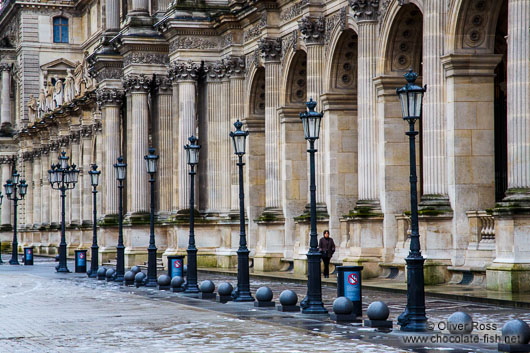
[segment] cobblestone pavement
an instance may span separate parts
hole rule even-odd
[[[212,352],[319,352],[323,351],[344,352],[397,352],[412,351],[395,335],[383,334],[351,325],[336,325],[325,319],[308,319],[306,315],[280,313],[274,310],[258,310],[248,304],[224,304],[180,297],[173,293],[154,289],[126,287],[91,279],[82,274],[56,274],[53,268],[54,263],[47,259],[36,259],[35,267],[0,265],[1,290],[0,295],[0,352]],[[465,304],[437,299],[428,301],[429,317],[433,322],[445,320],[451,312],[462,309],[474,313],[475,321],[502,323],[513,316],[529,320],[530,314],[520,310],[497,308],[486,305]],[[365,305],[374,300],[383,300],[389,303],[393,319],[403,310],[404,296],[372,291],[363,291]],[[302,298],[306,288],[299,284],[251,280],[252,291],[265,284],[273,289],[276,300],[281,290],[288,288],[295,290]],[[456,346],[439,347],[442,351],[463,352],[482,352],[495,351],[491,345],[472,350]],[[234,277],[199,273],[199,280],[212,279],[218,284],[222,281],[236,282]],[[323,286],[324,301],[328,307],[336,295],[334,288]],[[416,352],[434,352],[440,350],[415,347]]]

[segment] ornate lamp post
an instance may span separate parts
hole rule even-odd
[[[148,151],[148,155],[144,156],[146,163],[147,172],[150,176],[151,197],[150,214],[150,237],[148,249],[148,266],[146,287],[157,287],[157,253],[156,255],[157,249],[155,243],[154,221],[155,203],[155,176],[157,169],[157,165],[158,155],[155,155],[155,149],[151,147]]]
[[[310,146],[308,150],[310,158],[310,247],[307,254],[308,264],[308,288],[307,293],[302,310],[303,314],[327,314],[328,312],[324,307],[322,300],[321,277],[321,271],[320,267],[321,255],[318,249],[316,218],[316,193],[315,170],[315,152],[317,152],[314,146],[315,141],[319,139],[320,125],[323,114],[315,111],[316,102],[311,99],[306,104],[308,110],[299,114],[303,124],[305,139],[309,141]]]
[[[410,170],[411,220],[410,251],[408,256],[405,260],[407,264],[407,306],[402,314],[398,317],[398,322],[402,331],[409,331],[418,332],[427,330],[426,324],[427,320],[425,310],[424,277],[423,269],[424,259],[421,254],[420,245],[418,223],[417,186],[416,163],[415,138],[419,132],[415,130],[415,122],[421,118],[422,111],[423,97],[427,89],[414,85],[418,75],[411,70],[404,76],[408,82],[404,87],[396,89],[401,103],[403,119],[409,123],[409,130],[405,134],[409,136]]]
[[[122,156],[117,158],[117,162],[114,166],[118,182],[119,196],[119,201],[118,230],[117,259],[116,271],[116,275],[115,282],[122,282],[125,270],[124,259],[124,251],[125,247],[123,243],[123,182],[126,178],[126,174],[127,164],[123,162]]]
[[[98,265],[98,252],[99,248],[97,242],[97,208],[96,201],[97,187],[99,183],[99,177],[101,172],[97,170],[98,166],[95,164],[91,164],[92,169],[88,173],[90,176],[91,184],[93,188],[93,242],[91,248],[91,269],[89,273],[89,277],[93,278],[97,277]]]
[[[239,178],[240,219],[240,237],[239,248],[237,252],[238,256],[238,283],[233,295],[234,301],[239,302],[248,302],[255,301],[250,292],[249,273],[249,254],[250,252],[247,247],[245,228],[244,192],[243,175],[243,167],[245,164],[243,161],[243,157],[245,153],[246,143],[246,139],[250,132],[241,130],[243,125],[239,120],[234,123],[236,131],[231,132],[229,136],[233,139],[234,153],[238,156]]]
[[[196,173],[195,168],[199,161],[199,151],[201,147],[198,143],[198,139],[194,136],[190,136],[188,144],[184,146],[185,152],[186,150],[187,163],[190,167],[189,176],[190,174],[190,205],[189,209],[190,213],[190,223],[189,242],[187,252],[187,269],[185,290],[184,293],[189,294],[194,294],[199,292],[197,281],[197,249],[195,244],[194,227],[194,177]]]
[[[52,164],[51,168],[48,172],[49,176],[49,181],[52,188],[61,192],[61,239],[59,249],[59,263],[56,267],[56,272],[70,272],[67,267],[67,246],[65,236],[65,204],[66,190],[70,190],[74,188],[78,180],[79,170],[77,169],[75,164],[69,165],[68,164],[69,157],[66,156],[66,152],[62,151],[60,156],[58,164]]]
[[[25,180],[20,180],[20,176],[15,169],[12,175],[12,179],[8,180],[4,186],[4,190],[6,195],[8,199],[14,201],[14,220],[13,231],[12,252],[12,256],[10,260],[9,259],[9,264],[14,265],[19,265],[18,258],[18,251],[17,228],[17,215],[18,201],[24,199],[26,194],[28,185],[26,184]],[[18,196],[17,193],[17,188],[18,190]]]

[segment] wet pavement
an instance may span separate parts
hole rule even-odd
[[[35,267],[0,265],[1,290],[0,295],[0,352],[325,352],[403,352],[407,351],[426,352],[496,352],[496,344],[460,345],[411,346],[404,343],[402,334],[394,327],[395,333],[384,333],[351,324],[337,325],[325,317],[316,317],[295,313],[281,313],[273,309],[256,309],[251,304],[237,303],[220,304],[216,302],[183,297],[174,293],[155,289],[127,287],[87,278],[84,274],[56,274],[53,268],[55,264],[50,259],[36,258]],[[464,310],[473,315],[475,322],[496,324],[497,330],[482,331],[491,334],[499,333],[504,322],[515,317],[530,321],[530,314],[527,310],[511,309],[487,305],[428,298],[427,303],[429,320],[439,327],[453,311]],[[406,298],[403,294],[363,290],[364,308],[373,300],[383,300],[389,304],[393,321],[403,311]],[[266,285],[273,289],[275,301],[283,289],[293,289],[302,300],[307,287],[303,284],[253,279],[251,285],[253,293],[260,286]],[[206,273],[199,273],[199,280],[210,279],[218,284],[226,280],[236,285],[236,278],[232,276]],[[323,300],[329,309],[336,296],[336,288],[323,285]]]

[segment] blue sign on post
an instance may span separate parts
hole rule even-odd
[[[168,261],[168,275],[172,278],[179,276],[184,278],[184,269],[183,271],[184,263],[184,256],[169,256],[167,257]]]
[[[86,257],[87,251],[88,250],[75,250],[75,272],[78,273],[86,273],[87,261]]]
[[[343,275],[344,277],[344,282],[345,286],[344,291],[345,291],[344,296],[351,300],[352,302],[361,300],[360,279],[359,281],[360,276],[360,272],[356,271],[345,271]]]
[[[337,297],[345,296],[352,301],[354,308],[353,313],[358,317],[362,316],[362,274],[363,266],[337,266]]]
[[[33,265],[33,247],[25,247],[24,250],[24,265]]]

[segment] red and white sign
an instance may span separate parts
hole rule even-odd
[[[353,273],[349,275],[347,280],[350,285],[356,285],[358,282],[358,278],[357,274]]]
[[[176,268],[180,268],[181,266],[181,261],[174,261],[174,265],[172,265]]]
[[[84,259],[85,258],[85,254],[84,253],[80,253],[79,256],[80,259]]]

